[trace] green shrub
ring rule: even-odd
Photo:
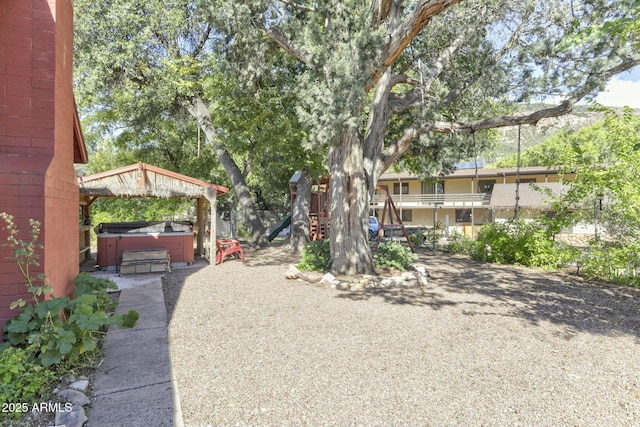
[[[414,234],[410,234],[409,237],[412,244],[415,248],[420,248],[425,246],[426,238],[425,234],[420,233],[416,233]]]
[[[91,355],[96,350],[99,339],[110,325],[118,327],[132,327],[139,317],[135,310],[130,310],[126,315],[115,315],[108,313],[116,304],[107,303],[98,294],[88,293],[80,294],[74,300],[64,297],[54,298],[34,304],[26,304],[20,307],[20,314],[6,323],[4,327],[5,339],[15,346],[24,347],[30,344],[35,352],[35,360],[43,366],[47,367],[61,362],[74,363],[79,361],[82,357]],[[80,280],[85,278],[79,275]]]
[[[416,255],[412,253],[410,249],[394,242],[390,242],[388,243],[381,243],[378,247],[377,253],[374,257],[377,267],[388,267],[403,271],[404,270],[413,270],[413,262],[417,259]]]
[[[434,225],[425,232],[425,241],[429,243],[430,247],[434,250],[438,250],[438,244],[443,235],[445,228],[444,224],[440,221],[436,221]]]
[[[573,251],[566,245],[555,244],[550,230],[546,228],[544,224],[538,221],[525,221],[520,219],[501,223],[491,223],[483,225],[473,248],[472,257],[478,260],[508,264],[518,264],[533,267],[539,267],[552,269],[564,266],[574,257]]]
[[[39,265],[36,249],[41,249],[42,245],[37,244],[40,223],[31,219],[31,241],[25,241],[17,238],[18,231],[13,221],[13,217],[1,212],[0,217],[8,224],[4,228],[9,232],[8,243],[3,244],[12,248],[13,258],[22,274],[28,290],[33,298],[28,302],[22,299],[13,302],[10,307],[19,311],[18,316],[6,322],[3,328],[5,338],[11,345],[29,349],[33,352],[34,362],[46,367],[64,362],[72,364],[95,352],[99,338],[111,324],[120,327],[132,327],[138,319],[138,314],[134,309],[123,315],[111,315],[110,313],[115,307],[107,293],[107,289],[115,285],[107,279],[94,278],[85,273],[78,276],[76,280],[76,298],[55,297],[44,275],[33,276],[29,268]],[[43,301],[45,294],[49,294],[50,298]]]
[[[463,254],[470,255],[473,253],[475,242],[472,240],[467,238],[459,233],[455,232],[451,234],[445,248],[444,246],[444,251],[448,253],[459,254]]]
[[[32,403],[45,392],[46,388],[55,376],[54,372],[41,366],[30,357],[31,348],[24,349],[13,347],[9,347],[0,352],[0,402],[8,404],[12,403],[21,405],[14,408],[9,408],[12,417],[19,418],[21,414],[28,411],[30,407],[22,406],[26,403]]]
[[[590,279],[604,280],[610,282],[622,284],[635,287],[640,287],[640,275],[638,274],[640,269],[640,242],[631,242],[624,244],[617,242],[593,242],[579,260],[581,274]]]
[[[305,247],[302,254],[301,261],[296,267],[302,270],[323,272],[329,270],[331,265],[329,238],[321,241],[312,241]]]

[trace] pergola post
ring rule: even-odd
[[[209,241],[209,246],[210,262],[215,266],[216,254],[216,247],[217,225],[217,192],[215,189],[207,188],[205,191],[205,198],[209,201],[210,205],[211,230]]]
[[[196,209],[197,213],[196,223],[198,228],[197,233],[196,247],[198,257],[203,255],[204,241],[204,236],[206,232],[204,218],[204,204],[203,197],[198,197]]]

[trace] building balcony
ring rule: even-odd
[[[463,193],[459,194],[395,194],[391,196],[396,207],[399,208],[458,208],[481,208],[489,205],[490,194],[484,193]],[[372,208],[381,210],[384,206],[386,195],[382,194],[380,195],[374,195],[371,204]]]

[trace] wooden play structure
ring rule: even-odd
[[[385,201],[380,221],[380,229],[377,237],[376,248],[383,236],[385,230],[391,230],[393,234],[396,229],[400,229],[405,237],[412,252],[415,252],[415,250],[408,233],[403,223],[396,207],[390,194],[388,186],[384,185],[376,185],[376,190],[386,192]],[[389,223],[385,225],[385,221],[388,213]]]
[[[312,186],[310,210],[309,215],[309,228],[310,240],[323,240],[329,237],[330,220],[329,201],[329,176],[323,176]]]
[[[329,176],[324,176],[312,184],[311,193],[311,199],[309,213],[309,237],[311,241],[322,240],[329,237],[330,233],[329,185]],[[384,191],[386,195],[382,213],[379,217],[380,229],[377,236],[376,249],[384,234],[385,230],[389,230],[393,233],[395,229],[400,229],[405,237],[412,252],[415,252],[407,231],[390,194],[388,186],[379,184],[376,188],[377,192]],[[299,172],[296,172],[289,181],[291,188],[291,204],[293,207],[293,202],[296,196],[296,192],[295,188],[300,177]]]

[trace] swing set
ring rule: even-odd
[[[415,249],[391,196],[387,185],[377,185],[376,190],[385,192],[386,193],[384,206],[381,219],[376,242],[376,251],[380,242],[385,229],[392,229],[390,230],[400,229],[405,237],[409,246],[411,251],[415,253]],[[388,212],[389,224],[385,226],[385,221],[387,217]]]

